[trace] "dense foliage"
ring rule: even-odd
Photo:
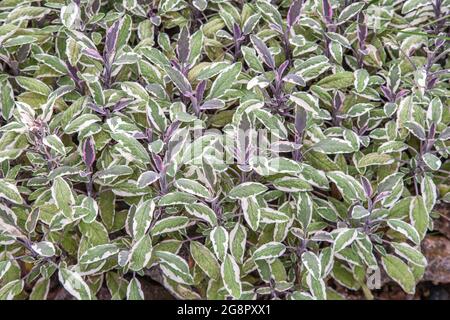
[[[371,1],[333,0],[232,1],[210,0],[1,0],[0,13],[0,299],[52,299],[56,288],[63,288],[76,299],[96,299],[101,289],[107,290],[112,299],[144,299],[142,283],[147,277],[159,282],[178,299],[240,299],[339,299],[336,285],[363,292],[368,299],[387,277],[412,295],[428,264],[419,245],[433,225],[434,205],[449,200],[450,111],[449,106],[449,0],[375,0]]]

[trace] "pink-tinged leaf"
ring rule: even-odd
[[[96,49],[87,48],[83,50],[83,53],[88,56],[97,60],[99,60],[103,62],[103,58]]]
[[[389,101],[393,101],[394,99],[392,92],[387,86],[383,85],[381,86],[380,87],[380,88],[382,92],[387,99]]]
[[[358,25],[357,34],[360,47],[360,49],[364,50],[366,47],[365,43],[367,36],[368,30],[367,25],[365,19],[365,17],[363,13],[359,13],[358,18]]]
[[[122,22],[122,20],[116,20],[111,27],[107,30],[105,44],[105,53],[104,51],[105,60],[110,61],[110,60],[115,54],[117,41],[119,33],[119,29]]]
[[[276,24],[270,23],[269,26],[270,29],[275,31],[281,34],[283,33],[283,31],[281,27]]]
[[[374,198],[373,202],[374,204],[382,200],[388,196],[393,192],[391,191],[384,191],[380,193]]]
[[[164,165],[162,160],[160,156],[155,154],[152,154],[152,158],[156,168],[158,171],[159,172],[165,171],[164,170]]]
[[[166,67],[165,70],[170,79],[181,92],[184,96],[192,92],[192,88],[188,80],[180,71],[173,67]]]
[[[333,108],[336,110],[340,110],[344,104],[345,96],[342,92],[338,91],[337,90],[333,98]]]
[[[240,39],[242,36],[242,32],[240,26],[236,23],[234,23],[233,28],[233,36],[235,41],[240,40]]]
[[[92,167],[94,163],[96,158],[95,151],[95,145],[93,137],[91,136],[85,140],[82,150],[82,157],[85,164],[87,168],[92,169]]]
[[[293,2],[289,8],[287,16],[287,24],[290,29],[294,24],[296,24],[300,18],[302,6],[303,2],[302,0],[297,0]]]
[[[279,79],[281,79],[285,71],[289,64],[289,60],[288,62],[287,60],[283,62],[279,67],[277,71],[277,72]]]
[[[300,76],[296,74],[292,73],[287,75],[283,78],[283,82],[284,81],[288,82],[293,83],[300,86],[305,86],[306,84],[305,80]]]
[[[183,27],[180,32],[177,44],[177,50],[178,58],[181,63],[185,63],[187,60],[189,56],[190,50],[190,41],[189,32],[187,28]]]
[[[409,90],[405,89],[402,89],[398,92],[397,93],[395,97],[396,102],[397,101],[404,97],[405,96],[409,93]]]
[[[225,103],[221,100],[216,99],[212,99],[212,100],[207,101],[201,105],[200,109],[203,110],[220,109],[224,107],[225,105]]]
[[[199,82],[196,88],[196,92],[195,96],[196,96],[198,102],[201,102],[203,100],[204,94],[206,88],[207,82],[206,80],[203,80]]]
[[[107,115],[107,111],[104,109],[98,106],[94,103],[91,102],[87,104],[88,107],[98,113],[104,116]]]
[[[295,122],[296,134],[300,136],[306,127],[307,115],[306,110],[303,108],[298,107],[297,109],[296,107]]]
[[[253,44],[256,50],[261,58],[268,67],[272,69],[275,69],[275,62],[273,57],[271,53],[266,45],[261,39],[256,36],[252,35],[251,37],[251,41]]]
[[[114,112],[118,112],[125,108],[129,105],[132,100],[128,99],[121,99],[114,105],[113,110]]]
[[[74,81],[78,88],[81,88],[82,86],[82,81],[78,76],[77,72],[78,72],[77,68],[73,66],[67,61],[66,63],[70,78]]]
[[[372,196],[373,190],[372,186],[370,182],[367,178],[363,176],[362,178],[361,176],[361,180],[364,191],[367,197],[370,198]]]
[[[326,22],[326,23],[331,24],[332,22],[333,10],[329,0],[323,0],[322,2],[323,16]]]
[[[172,122],[166,130],[164,134],[164,140],[167,141],[170,139],[175,132],[177,130],[178,130],[181,124],[181,122],[177,120],[173,122]]]
[[[432,122],[429,129],[428,139],[434,139],[436,132],[436,123],[434,122]]]

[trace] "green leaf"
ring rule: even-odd
[[[58,136],[54,135],[48,135],[50,136],[46,136],[43,141],[45,145],[49,147],[61,155],[65,156],[66,154],[64,145]]]
[[[283,157],[274,157],[269,160],[268,165],[271,174],[280,173],[286,173],[295,175],[299,173],[301,170],[299,163],[293,160]]]
[[[212,279],[219,280],[220,278],[220,266],[212,252],[208,248],[202,244],[196,241],[190,241],[190,252],[196,264],[205,272],[208,277]]]
[[[164,69],[167,74],[173,83],[177,86],[180,91],[184,94],[192,92],[192,88],[188,80],[181,72],[176,69],[172,67],[167,67]]]
[[[103,190],[102,191],[99,196],[99,203],[98,203],[100,215],[103,222],[107,229],[112,229],[114,224],[115,216],[116,195],[111,191]]]
[[[284,244],[277,242],[269,242],[262,245],[254,251],[253,258],[255,260],[272,260],[280,256],[285,252],[286,248]]]
[[[429,224],[429,215],[427,210],[422,196],[417,196],[413,198],[410,204],[409,216],[410,216],[412,226],[416,229],[419,235],[421,240],[424,238]]]
[[[232,199],[242,199],[261,194],[268,190],[268,188],[264,185],[260,183],[254,182],[246,182],[236,186],[229,192],[228,197]]]
[[[299,63],[297,69],[301,70],[300,71],[300,75],[307,81],[311,80],[316,78],[329,69],[331,64],[329,60],[326,56],[322,55],[317,55],[319,56],[314,56],[310,58],[303,62]]]
[[[222,96],[226,91],[232,87],[235,82],[241,71],[241,63],[235,63],[222,70],[218,77],[215,80],[212,85],[208,96],[206,100],[208,100]]]
[[[365,155],[359,160],[358,165],[359,168],[363,168],[368,166],[377,165],[377,166],[393,164],[394,160],[389,154],[370,153],[366,155]]]
[[[342,71],[324,78],[317,83],[317,85],[325,89],[342,89],[350,86],[353,85],[354,79],[354,74],[351,72],[346,71]]]
[[[3,260],[5,261],[0,261],[0,281],[3,277],[8,271],[11,267],[12,265],[11,261],[7,260]]]
[[[67,291],[78,300],[92,300],[92,294],[90,288],[79,274],[69,269],[65,268],[60,268],[58,274],[59,280],[65,289]]]
[[[24,287],[24,282],[22,279],[18,279],[7,283],[0,288],[0,301],[3,300],[13,300],[14,297],[21,293]]]
[[[200,203],[192,203],[194,204],[189,204],[185,207],[188,213],[207,222],[212,226],[218,225],[217,224],[217,218],[215,212],[210,208],[204,204]]]
[[[396,152],[400,152],[407,149],[408,147],[408,145],[401,141],[389,141],[387,142],[386,142],[381,145],[380,146],[377,151],[379,154],[383,154]]]
[[[94,247],[90,248],[82,254],[79,260],[80,264],[88,264],[97,262],[102,261],[109,258],[110,257],[116,255],[119,251],[119,247],[116,246],[118,245],[112,244],[101,244],[103,245],[98,245]]]
[[[231,254],[226,254],[223,262],[221,266],[221,273],[224,285],[227,291],[233,298],[238,299],[241,297],[242,291],[242,285],[240,279],[240,271],[239,267]]]
[[[281,139],[286,139],[287,137],[287,131],[284,125],[279,119],[279,118],[273,115],[269,112],[263,109],[256,109],[252,111],[254,112],[253,113],[256,117],[272,134]]]
[[[213,246],[214,252],[219,260],[223,261],[228,250],[229,242],[229,235],[227,231],[224,227],[220,226],[216,226],[215,228],[211,230],[210,235],[210,239]]]
[[[46,300],[47,298],[50,287],[50,279],[47,279],[43,277],[37,281],[33,287],[32,291],[30,294],[29,299],[32,300]]]
[[[147,232],[150,226],[153,217],[153,213],[155,208],[155,204],[153,200],[148,200],[138,205],[136,209],[132,222],[132,234],[135,240],[141,239]]]
[[[247,231],[243,225],[239,223],[236,223],[234,227],[231,231],[229,236],[229,240],[230,244],[229,245],[230,251],[233,256],[236,260],[237,262],[242,264],[243,262],[245,252],[247,243]]]
[[[150,97],[146,90],[138,83],[134,82],[127,82],[129,81],[121,83],[121,89],[125,92],[130,96],[138,100],[139,101],[147,101],[151,98]]]
[[[374,109],[374,105],[367,103],[358,103],[350,107],[350,109],[346,112],[346,116],[351,117],[358,117],[365,114],[371,110]]]
[[[422,181],[421,184],[421,192],[423,199],[424,203],[428,213],[431,213],[433,208],[436,203],[438,195],[437,194],[437,188],[432,178],[428,176],[425,176]]]
[[[242,46],[241,49],[243,56],[244,59],[248,66],[252,69],[258,72],[263,72],[264,68],[259,58],[257,57],[256,52],[254,49],[246,46]]]
[[[409,267],[400,259],[393,255],[389,254],[382,258],[382,264],[388,276],[400,285],[404,291],[410,294],[415,294],[415,279]]]
[[[93,114],[83,114],[82,116],[76,117],[70,122],[68,123],[64,129],[64,132],[68,134],[72,134],[76,132],[79,132],[85,129],[91,125],[97,122],[101,121],[101,119],[97,116]]]
[[[256,231],[258,229],[260,221],[260,214],[259,207],[257,201],[255,197],[249,197],[247,198],[243,198],[240,200],[243,213],[244,217],[245,220],[252,230]]]
[[[144,300],[144,293],[142,289],[141,285],[139,281],[136,277],[133,277],[129,283],[127,289],[126,294],[127,300]]]
[[[300,178],[290,177],[283,177],[277,179],[273,182],[273,186],[277,189],[286,192],[298,192],[309,191],[313,190],[311,185]]]
[[[185,228],[186,228],[189,223],[189,218],[182,216],[171,216],[173,217],[169,217],[162,219],[155,223],[155,224],[151,230],[151,234],[152,236],[156,236],[162,234],[181,230]]]
[[[434,155],[430,153],[427,153],[423,155],[422,158],[425,163],[430,169],[434,171],[438,170],[441,166],[442,164],[440,159]]]
[[[150,185],[155,182],[159,180],[160,178],[159,174],[153,171],[146,171],[141,174],[138,179],[137,182],[138,187],[143,188]]]
[[[402,243],[392,242],[391,244],[394,248],[396,254],[414,264],[420,267],[426,267],[427,265],[427,261],[425,257],[419,250],[412,247],[406,243]]]
[[[362,2],[356,2],[349,5],[345,7],[344,8],[340,13],[338,19],[339,23],[342,23],[348,20],[354,16],[359,12],[360,12],[365,5],[365,2],[361,1]]]
[[[335,138],[325,138],[316,143],[312,148],[317,151],[327,154],[333,154],[350,153],[355,151],[354,147],[352,145],[349,141],[341,139]]]
[[[205,198],[209,198],[212,196],[211,195],[208,189],[197,181],[189,179],[181,178],[182,179],[177,179],[175,182],[175,186],[182,191]]]
[[[328,189],[329,187],[329,183],[327,178],[324,172],[313,167],[313,166],[303,163],[299,175],[303,180],[316,187],[322,189]]]
[[[321,277],[321,263],[318,257],[313,253],[309,251],[302,253],[301,259],[304,266],[315,279],[320,279]]]
[[[114,140],[118,142],[118,149],[122,156],[131,161],[136,161],[144,163],[150,162],[150,158],[148,153],[145,149],[140,142],[133,137],[127,134],[123,133],[112,133],[111,136]]]
[[[73,2],[72,2],[66,6],[61,7],[61,21],[66,28],[71,29],[75,29],[76,25],[75,23],[76,23],[80,16],[80,10],[77,4]]]
[[[57,206],[63,213],[67,218],[72,218],[72,207],[75,203],[75,200],[73,196],[71,188],[67,182],[61,177],[57,177],[54,181],[51,189],[52,197],[55,202]]]
[[[296,204],[296,208],[297,218],[301,225],[303,230],[306,231],[312,219],[313,211],[313,203],[310,195],[306,192],[301,192],[298,194],[298,198]]]
[[[419,123],[412,121],[407,121],[403,124],[406,129],[407,129],[415,136],[419,139],[423,141],[427,139],[426,135],[425,130]]]
[[[356,229],[347,229],[346,228],[339,230],[339,231],[334,241],[333,246],[333,251],[336,253],[344,249],[354,242],[354,240],[356,240],[358,233]]]
[[[32,248],[35,252],[44,257],[50,257],[54,256],[56,252],[55,249],[54,245],[50,242],[46,241],[40,241],[42,242],[34,243],[32,246]]]
[[[373,252],[373,245],[369,237],[367,235],[363,238],[357,239],[355,249],[356,247],[356,251],[361,259],[365,262],[367,266],[373,269],[378,269],[378,265],[377,260]]]
[[[319,100],[315,97],[310,94],[303,92],[296,92],[290,95],[289,100],[293,102],[297,105],[305,110],[310,112],[315,115],[318,115],[320,112],[319,104]]]
[[[365,194],[361,184],[354,178],[342,172],[338,171],[331,171],[327,173],[327,177],[333,182],[335,183],[342,196],[347,199],[351,201],[365,200]]]
[[[23,76],[16,76],[15,79],[18,85],[22,87],[24,89],[28,91],[36,93],[44,96],[48,96],[51,92],[51,89],[43,82],[37,79],[25,77]]]
[[[209,64],[201,69],[197,76],[197,80],[201,81],[202,80],[206,80],[211,78],[215,76],[228,66],[230,65],[228,62],[224,61],[222,62],[214,62]]]
[[[266,223],[276,223],[274,224],[283,223],[289,221],[289,216],[288,216],[284,213],[278,210],[273,209],[268,207],[264,207],[259,209],[260,213],[261,222]]]
[[[22,204],[23,200],[20,194],[20,193],[15,185],[3,179],[0,179],[0,198],[2,198],[12,202],[16,204]]]
[[[421,7],[428,3],[427,2],[426,0],[408,0],[404,2],[401,12],[403,14],[405,14],[413,10],[416,10]]]
[[[145,235],[139,240],[135,243],[130,251],[129,260],[129,266],[130,270],[135,271],[139,271],[146,267],[152,257],[152,251],[153,247],[152,245],[152,241],[149,235]]]
[[[443,106],[441,100],[437,97],[435,97],[430,103],[427,110],[427,120],[436,124],[440,123],[442,119],[443,110]]]
[[[36,42],[38,39],[36,37],[30,36],[25,36],[27,35],[21,36],[20,35],[12,38],[10,38],[3,43],[4,48],[8,47],[21,46],[21,45],[30,44]]]
[[[117,177],[129,175],[133,173],[133,169],[128,166],[122,165],[115,165],[115,166],[99,171],[95,173],[95,177],[101,179],[106,179],[115,178]]]
[[[185,260],[177,255],[170,252],[164,251],[158,251],[154,253],[161,261],[160,267],[164,274],[176,282],[189,285],[193,283],[192,277],[189,271],[189,267]]]
[[[68,74],[68,70],[66,64],[60,59],[58,57],[47,54],[41,53],[42,54],[38,54],[34,55],[34,58],[38,61],[44,64],[49,67],[53,70],[61,74]]]
[[[306,277],[306,282],[311,293],[317,300],[326,300],[326,289],[325,282],[321,279],[317,279],[312,276],[309,272]]]
[[[353,207],[351,215],[353,219],[361,219],[366,217],[370,215],[370,211],[367,210],[367,209],[360,205],[355,205],[357,206]]]
[[[172,192],[167,194],[160,198],[158,202],[158,206],[163,206],[182,205],[188,205],[193,203],[197,201],[196,197],[190,194],[182,192]]]
[[[5,120],[9,120],[12,115],[12,111],[13,111],[15,105],[14,98],[14,94],[13,89],[9,81],[5,81],[0,84],[0,110],[2,115]]]
[[[391,219],[387,221],[388,226],[394,230],[402,234],[412,241],[416,244],[420,244],[421,239],[419,234],[415,228],[409,224],[401,220],[397,219]],[[411,203],[413,202],[412,200]]]

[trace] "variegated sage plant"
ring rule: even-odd
[[[157,281],[178,299],[342,299],[345,292],[358,291],[371,300],[384,282],[397,283],[405,292],[412,295],[428,264],[419,245],[433,225],[434,205],[450,201],[449,184],[450,120],[449,0],[283,0],[279,1],[167,0],[0,0],[0,299],[106,298],[117,299],[144,299],[143,281]]]

